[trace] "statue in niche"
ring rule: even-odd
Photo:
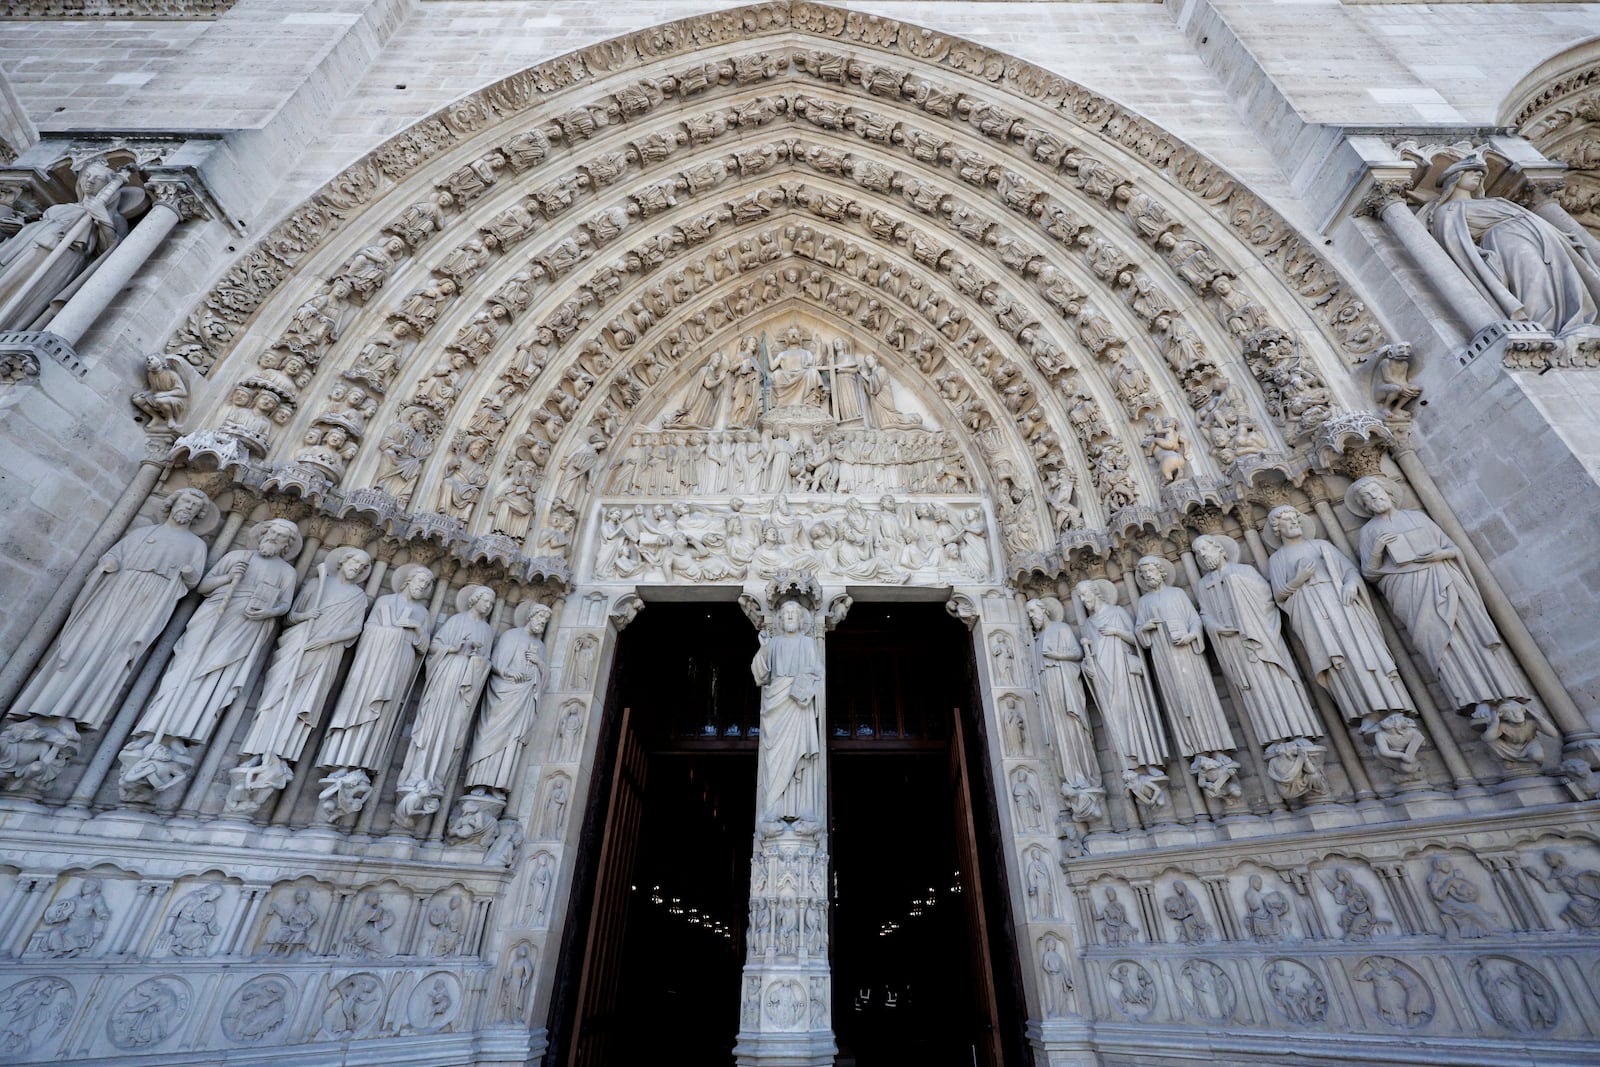
[[[727,356],[718,350],[710,356],[704,369],[690,388],[684,407],[663,420],[663,427],[677,429],[714,429],[718,427],[722,407],[731,382]]]
[[[1084,654],[1076,634],[1065,621],[1065,606],[1057,597],[1044,597],[1029,601],[1025,610],[1036,633],[1038,688],[1058,766],[1062,794],[1071,804],[1075,819],[1099,818],[1104,791],[1099,785],[1099,767],[1080,672]]]
[[[534,967],[530,946],[525,942],[518,945],[508,963],[501,980],[498,1010],[498,1019],[503,1022],[522,1022],[526,1013],[528,996],[531,991]]]
[[[1189,467],[1186,451],[1187,445],[1178,428],[1177,420],[1169,416],[1158,416],[1152,412],[1146,414],[1146,421],[1149,431],[1142,439],[1143,449],[1155,464],[1164,484],[1169,484],[1188,475]]]
[[[1113,748],[1124,766],[1123,783],[1135,797],[1150,806],[1162,806],[1166,803],[1164,765],[1167,758],[1166,742],[1157,715],[1154,697],[1134,631],[1134,622],[1126,610],[1118,605],[1116,587],[1107,579],[1094,579],[1078,583],[1075,590],[1088,616],[1081,633],[1085,653],[1083,669],[1102,716],[1112,734]]]
[[[35,934],[30,944],[30,950],[58,959],[75,958],[89,953],[103,936],[112,914],[102,892],[102,882],[98,877],[84,878],[75,896],[60,897],[44,911],[41,929]]]
[[[176,906],[166,932],[170,945],[170,951],[174,956],[193,957],[208,955],[212,940],[221,932],[217,921],[218,907],[216,903],[222,892],[221,887],[213,884],[204,886],[185,895]]]
[[[1560,912],[1560,917],[1572,931],[1600,930],[1600,871],[1576,868],[1565,854],[1549,848],[1542,855],[1548,873],[1531,866],[1524,868],[1548,892],[1560,891],[1566,893],[1569,899]]]
[[[8,712],[13,721],[0,734],[0,773],[9,788],[49,786],[76,748],[79,728],[98,729],[105,724],[126,682],[167,623],[179,599],[197,584],[205,570],[206,548],[197,533],[206,533],[219,517],[216,506],[198,489],[186,488],[172,493],[162,504],[163,522],[130,531],[103,556],[76,600],[56,646]]]
[[[29,330],[50,307],[64,305],[100,261],[129,233],[128,217],[149,202],[144,190],[126,185],[127,175],[112,169],[105,161],[97,160],[85,163],[76,175],[75,202],[53,205],[0,246],[0,329]]]
[[[1445,169],[1439,180],[1440,196],[1423,211],[1428,229],[1479,292],[1507,319],[1536,323],[1558,336],[1598,336],[1597,307],[1600,303],[1600,270],[1578,234],[1567,232],[1509,199],[1482,195],[1488,166],[1481,157],[1472,154]]]
[[[753,680],[762,687],[757,826],[768,835],[788,829],[804,835],[821,830],[822,806],[818,767],[821,751],[821,728],[818,705],[824,679],[824,666],[817,642],[810,632],[808,609],[798,599],[788,598],[777,607],[775,633],[760,632],[760,646],[752,664]]]
[[[1285,934],[1286,917],[1290,904],[1283,893],[1277,890],[1263,891],[1263,881],[1261,875],[1253,874],[1249,877],[1244,897],[1245,913],[1242,922],[1253,940],[1263,943],[1273,943],[1281,940]]]
[[[549,907],[555,876],[554,862],[549,852],[541,852],[536,859],[530,878],[532,889],[532,926],[543,927],[547,924],[549,916]]]
[[[1018,686],[1020,682],[1017,671],[1017,660],[1015,643],[1007,631],[997,629],[989,641],[994,671],[994,684],[1003,687]]]
[[[1172,884],[1173,894],[1163,901],[1163,909],[1176,926],[1179,938],[1184,944],[1199,944],[1207,940],[1211,933],[1211,926],[1203,917],[1198,900],[1184,881],[1178,880]]]
[[[552,740],[550,758],[556,762],[575,762],[579,756],[584,724],[584,706],[579,702],[567,704],[558,726],[556,735]]]
[[[1069,996],[1073,986],[1061,939],[1050,933],[1043,940],[1041,946],[1040,964],[1044,977],[1041,994],[1045,1018],[1065,1016],[1070,1011]]]
[[[1559,739],[1559,732],[1529,700],[1528,691],[1461,560],[1460,549],[1421,511],[1397,507],[1393,491],[1381,477],[1368,476],[1356,481],[1346,493],[1346,506],[1355,514],[1368,520],[1360,532],[1361,573],[1376,582],[1419,653],[1432,670],[1451,707],[1461,711],[1471,708],[1474,725],[1483,730],[1496,728],[1499,754],[1514,759],[1542,762],[1543,749],[1536,739],[1539,731]],[[1509,733],[1500,725],[1509,718],[1512,729]],[[1528,738],[1522,745],[1515,743],[1520,734]]]
[[[1025,877],[1030,915],[1033,919],[1056,918],[1053,878],[1047,856],[1040,848],[1029,849]]]
[[[1426,888],[1439,911],[1447,934],[1452,929],[1461,938],[1478,938],[1488,936],[1493,932],[1489,915],[1477,902],[1480,894],[1477,887],[1456,869],[1447,856],[1435,855],[1429,861],[1430,869],[1426,879]]]
[[[124,800],[151,801],[187,778],[187,770],[177,770],[186,760],[189,745],[204,746],[222,713],[237,698],[268,649],[277,620],[289,610],[294,592],[295,568],[282,557],[298,554],[302,536],[292,521],[271,518],[254,527],[255,550],[234,550],[225,554],[197,586],[204,599],[180,637],[157,692],[133,729],[133,737],[119,756],[124,767],[118,783]]]
[[[1186,593],[1173,586],[1174,566],[1162,557],[1145,556],[1137,562],[1136,577],[1145,594],[1139,600],[1135,622],[1140,644],[1151,650],[1151,661],[1169,713],[1169,725],[1180,752],[1194,761],[1192,766],[1207,795],[1219,800],[1239,797],[1241,791],[1235,777],[1239,765],[1225,754],[1236,749],[1204,656],[1203,623]]]
[[[1344,939],[1353,942],[1369,942],[1375,935],[1388,929],[1389,923],[1378,919],[1374,913],[1372,896],[1354,877],[1347,867],[1337,867],[1334,871],[1332,880],[1325,883],[1330,894],[1342,910],[1338,918],[1338,923]]]
[[[394,911],[383,903],[381,895],[376,892],[367,892],[352,919],[351,927],[344,940],[346,952],[354,957],[368,959],[386,957],[385,934],[394,925],[396,918]]]
[[[1414,714],[1410,699],[1401,683],[1398,669],[1386,645],[1359,571],[1327,540],[1306,536],[1304,516],[1290,504],[1273,508],[1266,518],[1266,531],[1282,543],[1270,557],[1268,570],[1275,599],[1284,609],[1309,658],[1316,681],[1331,695],[1346,721],[1361,722],[1367,732],[1390,713]]]
[[[241,764],[230,772],[232,783],[224,809],[227,814],[246,814],[256,811],[294,778],[290,765],[299,759],[308,738],[319,722],[345,652],[360,635],[368,604],[363,582],[371,567],[371,556],[357,547],[334,548],[318,566],[316,577],[308,581],[285,618],[286,624],[265,679],[255,718],[240,747]]]
[[[180,421],[187,411],[190,392],[185,376],[187,364],[177,356],[160,353],[150,353],[145,358],[146,389],[133,393],[131,403],[150,420],[149,426],[153,428],[160,422],[172,434],[180,431]]]
[[[1198,585],[1200,617],[1225,674],[1232,683],[1258,741],[1264,745],[1319,737],[1323,734],[1281,635],[1281,624],[1270,584],[1252,567],[1240,562],[1240,547],[1233,538],[1208,533],[1195,538],[1192,548],[1203,572]]]
[[[1017,823],[1017,831],[1021,833],[1038,833],[1043,831],[1043,804],[1034,777],[1027,767],[1016,768],[1011,777],[1011,792]]]
[[[1131,944],[1137,939],[1138,931],[1128,918],[1126,907],[1119,901],[1115,888],[1106,887],[1106,903],[1095,916],[1096,921],[1100,924],[1102,936],[1106,945],[1116,947]]]
[[[360,812],[371,790],[370,773],[380,768],[388,758],[388,736],[414,682],[421,655],[428,650],[430,623],[426,601],[434,583],[434,574],[421,564],[406,564],[396,568],[390,582],[393,592],[377,599],[364,627],[353,662],[340,693],[317,764],[333,771],[321,780],[320,807],[324,817],[331,820]]]
[[[290,957],[310,950],[310,932],[322,919],[312,902],[309,889],[301,887],[295,890],[290,903],[275,901],[268,909],[273,918],[272,923],[262,940],[269,956]]]
[[[565,823],[565,815],[570,795],[567,777],[563,775],[555,775],[549,782],[539,828],[541,836],[548,840],[558,840]]]
[[[498,637],[494,644],[486,697],[466,766],[465,785],[472,793],[491,794],[503,798],[509,794],[530,727],[537,712],[537,704],[548,670],[546,651],[542,638],[551,616],[551,608],[531,600],[518,605],[514,616],[515,626]]]
[[[469,723],[489,675],[495,633],[487,620],[496,603],[495,593],[486,586],[470,585],[457,592],[457,613],[445,621],[433,636],[424,673],[425,685],[412,725],[399,782],[394,818],[402,825],[410,825],[415,818],[437,812],[446,786],[446,777],[460,751]]]

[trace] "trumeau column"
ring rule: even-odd
[[[813,577],[796,572],[780,572],[766,587],[764,604],[747,592],[740,601],[760,629],[760,647],[751,669],[762,690],[757,780],[756,823],[751,870],[750,915],[735,1060],[742,1067],[777,1064],[792,1067],[832,1064],[837,1051],[831,1026],[831,982],[827,944],[829,884],[826,808],[824,619],[822,591]],[[838,622],[849,605],[849,597],[839,596],[827,613],[828,622]]]

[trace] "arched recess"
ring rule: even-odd
[[[1373,314],[1308,242],[1227,173],[1135,114],[1055,75],[933,31],[811,3],[769,3],[697,17],[561,57],[478,91],[401,133],[337,177],[233,264],[167,345],[208,375],[210,407],[178,452],[249,470],[254,484],[381,522],[397,537],[437,539],[459,555],[565,574],[573,521],[591,516],[587,482],[562,478],[596,437],[613,442],[693,377],[713,347],[783,303],[809,299],[879,352],[896,381],[936,409],[998,504],[1010,574],[1055,571],[1071,551],[1105,552],[1124,531],[1171,526],[1185,509],[1237,495],[1264,472],[1295,479],[1313,463],[1310,435],[1340,409],[1359,406],[1345,371],[1385,341]],[[534,501],[528,520],[498,533],[489,503],[512,491]],[[806,287],[814,270],[831,286],[821,299]]]
[[[1536,67],[1508,94],[1500,114],[1500,123],[1515,128],[1547,158],[1566,164],[1568,169],[1552,194],[1564,209],[1594,234],[1600,238],[1600,37],[1573,46]]]

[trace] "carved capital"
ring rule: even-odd
[[[158,178],[146,182],[145,189],[155,203],[168,208],[176,214],[180,222],[195,219],[206,219],[212,217],[201,197],[188,181],[180,179]]]
[[[1397,203],[1404,204],[1408,186],[1407,182],[1400,180],[1380,180],[1375,182],[1362,196],[1357,206],[1356,215],[1379,218],[1388,207]]]

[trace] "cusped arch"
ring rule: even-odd
[[[1061,78],[934,32],[810,4],[765,4],[683,21],[554,60],[470,95],[402,133],[339,176],[237,262],[168,345],[218,381],[209,430],[186,441],[187,452],[274,466],[267,487],[360,494],[376,463],[378,428],[406,418],[424,438],[411,500],[436,496],[456,444],[469,442],[466,461],[511,476],[524,419],[589,356],[616,377],[637,354],[608,324],[671,273],[658,264],[727,237],[738,243],[772,228],[810,227],[822,239],[867,248],[927,291],[941,289],[968,328],[946,331],[951,364],[994,417],[1067,451],[1081,492],[1098,481],[1109,441],[1136,484],[1085,509],[1109,527],[1114,506],[1161,507],[1163,468],[1127,456],[1162,418],[1190,445],[1193,469],[1216,483],[1239,474],[1232,444],[1251,422],[1269,454],[1289,453],[1337,406],[1344,376],[1328,373],[1380,344],[1382,327],[1311,245],[1226,173],[1144,120]],[[556,468],[586,441],[613,390],[596,379],[539,457]],[[1036,398],[1036,411],[1013,411],[983,346]],[[1056,533],[1035,462],[1026,467],[1038,540]],[[739,295],[743,271],[695,289],[697,310]],[[444,367],[430,404],[417,412],[420,375]],[[1092,399],[1103,429],[1084,432],[1083,396]],[[545,347],[537,367],[515,363],[531,343]],[[675,301],[667,328],[685,328]]]

